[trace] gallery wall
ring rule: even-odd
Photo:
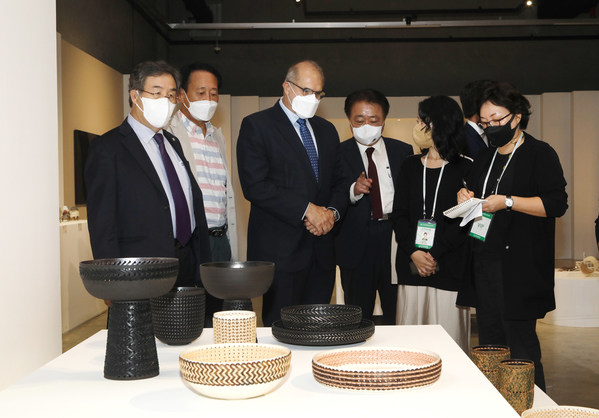
[[[2,159],[0,166],[0,188],[3,198],[0,207],[0,259],[0,292],[2,299],[0,306],[0,389],[39,367],[61,353],[61,333],[58,207],[59,203],[58,150],[57,77],[55,3],[44,0],[33,0],[25,2],[3,2],[0,30],[0,53],[3,63],[0,67],[0,79],[5,83],[4,96],[0,103],[0,120],[5,131],[0,144]]]

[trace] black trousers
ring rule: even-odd
[[[478,301],[476,311],[479,334],[479,344],[484,345],[493,344],[506,345],[510,347],[512,358],[533,360],[535,367],[535,384],[545,392],[545,383],[543,367],[541,361],[541,347],[536,331],[536,319],[518,320],[505,320],[504,294],[502,274],[502,265],[499,259],[483,257],[478,257],[474,256],[474,279]]]
[[[366,243],[366,251],[356,268],[340,268],[342,285],[346,304],[356,305],[362,307],[362,316],[366,319],[372,319],[376,298],[377,290],[381,301],[381,306],[383,313],[383,320],[385,325],[394,325],[396,321],[397,295],[397,285],[391,285],[391,243],[392,223],[388,221],[370,221]]]
[[[262,318],[265,326],[270,327],[274,321],[280,320],[280,309],[287,306],[302,304],[329,304],[331,298],[334,286],[335,274],[335,269],[322,269],[314,259],[310,267],[294,272],[286,272],[277,270],[275,265],[275,272],[272,285],[263,297]]]

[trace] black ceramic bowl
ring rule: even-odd
[[[274,276],[274,263],[261,261],[247,261],[243,262],[216,262],[204,263],[200,265],[200,272],[203,286],[209,294],[217,298],[228,300],[249,299],[263,295],[267,291],[271,284]]]
[[[182,345],[190,343],[200,336],[204,328],[205,310],[205,292],[204,288],[192,287],[177,287],[165,294],[151,299],[152,315],[152,320],[154,327],[154,334],[161,341],[170,345]]]
[[[79,268],[83,283],[87,291],[96,298],[118,301],[125,301],[149,299],[167,293],[173,286],[176,280],[178,272],[178,259],[172,258],[139,257],[141,258],[125,258],[103,259],[84,261],[80,263]]]

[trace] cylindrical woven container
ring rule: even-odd
[[[534,388],[528,391],[522,392],[515,392],[505,391],[500,389],[501,394],[516,411],[518,414],[522,414],[522,412],[532,407],[534,400]]]
[[[480,345],[472,348],[471,353],[471,359],[483,373],[493,384],[497,388],[499,388],[498,370],[498,366],[501,361],[510,359],[510,347],[499,345]]]
[[[499,386],[501,391],[516,392],[526,392],[534,390],[534,379],[535,371],[534,362],[530,360],[518,359],[502,360],[498,367]]]
[[[181,345],[188,344],[198,338],[203,331],[205,314],[205,289],[196,287],[177,287],[166,294],[156,298],[151,299],[152,311],[152,316],[155,336],[161,341],[170,345]]]
[[[525,411],[521,414],[523,418],[595,418],[599,417],[599,410],[590,408],[574,406],[558,406],[554,407],[534,408]]]
[[[222,311],[214,313],[213,319],[214,344],[230,343],[256,343],[256,316],[254,311],[238,311]]]

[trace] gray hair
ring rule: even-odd
[[[179,89],[180,83],[180,75],[177,69],[164,61],[145,61],[136,65],[130,74],[128,91],[137,90],[143,90],[147,77],[159,76],[165,74],[170,74],[175,81],[177,90]],[[129,96],[129,103],[132,107],[132,101]]]
[[[307,64],[311,66],[321,74],[322,81],[324,85],[325,78],[323,70],[321,66],[316,62],[312,60],[303,60],[293,64],[288,70],[284,81],[290,81],[297,82],[298,78],[299,68],[300,64]]]

